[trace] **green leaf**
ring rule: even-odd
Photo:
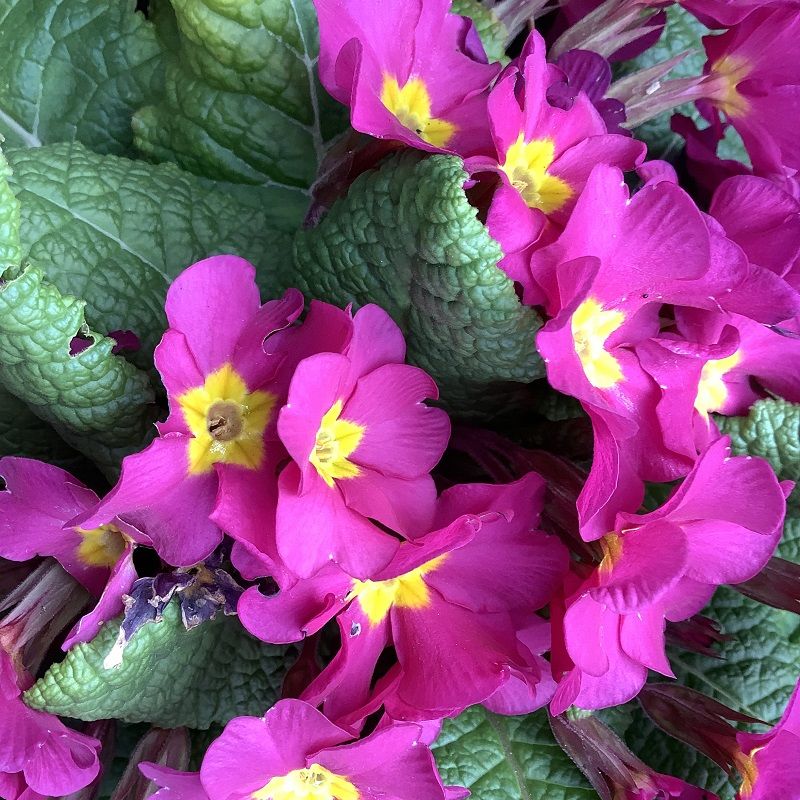
[[[20,264],[21,258],[20,229],[20,206],[8,182],[11,171],[3,154],[0,150],[0,275],[10,265]]]
[[[8,146],[37,147],[45,143],[78,140],[101,153],[125,153],[132,148],[131,118],[134,111],[155,96],[155,87],[163,82],[161,50],[152,27],[135,8],[135,0],[107,0],[90,4],[82,0],[0,0],[0,124],[0,131]]]
[[[542,323],[534,310],[520,305],[511,280],[496,266],[502,255],[500,245],[491,238],[468,201],[462,186],[467,178],[460,158],[438,155],[420,160],[415,153],[407,153],[387,160],[379,169],[362,174],[316,228],[298,232],[295,242],[295,273],[292,280],[315,296],[339,304],[376,302],[388,311],[406,334],[410,360],[429,371],[438,382],[445,401],[466,411],[468,405],[492,400],[490,385],[502,381],[530,382],[545,373],[534,345],[535,333]]]
[[[500,61],[506,63],[508,59],[505,53],[506,43],[509,37],[509,31],[503,23],[495,14],[493,10],[476,0],[453,0],[451,7],[451,13],[457,14],[471,18],[490,61]]]
[[[34,414],[25,403],[10,393],[0,385],[0,456],[20,456],[55,463],[67,469],[73,468],[79,458],[75,450],[71,448],[58,436],[53,428]]]
[[[32,708],[87,721],[114,718],[127,722],[147,722],[166,728],[183,726],[204,729],[215,723],[223,724],[240,715],[260,716],[278,699],[284,674],[295,651],[291,648],[264,644],[247,633],[236,618],[220,616],[189,631],[183,627],[177,603],[166,606],[162,621],[146,625],[138,631],[126,648],[121,666],[105,670],[103,663],[116,641],[119,621],[107,623],[93,641],[75,646],[62,662],[51,667],[25,695],[25,702]]]
[[[730,436],[733,451],[738,454],[747,454],[764,458],[768,461],[781,479],[800,481],[800,405],[778,398],[767,398],[758,401],[751,407],[746,417],[714,417],[722,432]]]
[[[169,165],[154,165],[112,156],[98,156],[75,142],[7,153],[14,173],[11,182],[21,204],[22,258],[36,264],[58,289],[86,300],[87,323],[103,333],[126,328],[135,332],[142,342],[142,350],[131,357],[140,366],[150,368],[152,351],[166,327],[163,305],[168,285],[187,265],[216,253],[234,253],[249,259],[259,267],[258,277],[263,290],[270,295],[276,290],[276,269],[291,258],[291,234],[303,209],[282,189],[264,190],[261,207],[242,203],[209,183]]]
[[[158,101],[141,109],[134,117],[135,143],[143,154],[158,161],[172,160],[194,173],[219,180],[256,185],[282,185],[304,190],[313,182],[324,153],[323,141],[346,126],[346,112],[323,92],[315,71],[318,42],[316,17],[311,0],[244,0],[232,3],[227,0],[172,0],[172,9],[164,1],[157,7],[156,24],[169,52],[164,92]]]
[[[147,375],[121,357],[111,354],[116,342],[92,332],[84,322],[84,302],[68,295],[62,295],[57,288],[47,282],[39,269],[31,266],[21,270],[9,268],[0,287],[0,381],[9,392],[26,402],[31,411],[54,427],[64,440],[111,473],[123,455],[141,446],[151,428],[153,395]],[[79,332],[93,343],[78,355],[70,356],[70,341]]]
[[[454,719],[445,720],[442,732],[433,747],[437,765],[444,784],[467,786],[471,791],[473,800],[596,800],[597,795],[575,765],[563,751],[552,736],[545,711],[518,717],[507,717],[494,714],[479,706],[474,706]]]

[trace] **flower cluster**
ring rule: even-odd
[[[504,251],[500,266],[544,321],[535,339],[551,389],[576,399],[591,426],[594,455],[574,500],[574,529],[566,532],[543,516],[552,478],[524,468],[504,482],[460,482],[438,467],[451,439],[451,421],[430,374],[406,362],[406,340],[396,321],[375,304],[343,309],[290,290],[262,304],[253,266],[235,255],[214,256],[188,267],[168,288],[167,329],[154,354],[170,410],[148,447],[123,459],[118,482],[101,498],[61,468],[22,458],[0,458],[0,557],[23,571],[0,614],[0,793],[12,800],[68,795],[98,776],[100,740],[22,702],[53,643],[68,651],[125,611],[137,577],[137,550],[147,547],[168,567],[189,569],[225,550],[244,585],[235,610],[246,631],[268,644],[303,643],[312,665],[292,699],[282,699],[262,717],[236,717],[210,746],[197,773],[149,763],[140,767],[165,800],[363,800],[441,800],[466,796],[463,789],[442,785],[429,748],[442,721],[477,703],[500,715],[606,708],[636,698],[652,671],[674,678],[664,639],[668,624],[689,620],[706,606],[719,585],[744,583],[763,571],[780,541],[791,483],[781,482],[765,459],[733,454],[716,415],[740,415],[768,394],[800,403],[800,206],[796,198],[800,72],[797,10],[777,3],[686,2],[691,11],[729,30],[707,41],[708,68],[678,99],[695,99],[719,140],[728,124],[741,133],[753,170],[729,176],[716,159],[710,206],[701,211],[667,162],[646,161],[646,146],[619,126],[626,109],[609,91],[610,69],[602,55],[574,47],[548,63],[545,39],[533,30],[509,64],[489,63],[471,20],[450,12],[450,0],[315,0],[320,24],[319,79],[332,96],[348,106],[355,130],[409,149],[462,157],[477,212]],[[781,723],[768,734],[739,734],[742,800],[777,797],[800,760],[797,691]],[[623,755],[629,780],[615,797],[711,797],[678,779],[658,774]],[[662,505],[644,504],[648,484],[676,484]],[[589,734],[562,721],[562,735],[580,752]],[[339,629],[324,665],[315,660],[321,635]],[[41,597],[59,597],[43,616]]]

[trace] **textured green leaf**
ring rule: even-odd
[[[751,407],[746,417],[716,417],[717,422],[722,431],[730,436],[733,451],[739,454],[747,454],[764,458],[769,461],[781,479],[800,481],[800,404],[793,403],[780,399],[767,398],[758,401]]]
[[[57,464],[65,468],[71,468],[79,457],[75,450],[71,448],[58,436],[53,428],[34,414],[25,403],[10,393],[0,385],[0,457],[11,455],[37,459]]]
[[[11,267],[0,287],[0,380],[7,390],[24,401],[38,417],[50,423],[67,442],[108,471],[112,471],[122,456],[146,440],[152,418],[153,395],[147,375],[121,357],[112,355],[115,341],[92,332],[84,322],[84,302],[62,293],[44,279],[43,272],[34,266],[19,270]],[[77,355],[70,356],[70,341],[79,331],[94,343]]]
[[[142,153],[158,161],[172,160],[194,173],[219,180],[256,185],[284,185],[304,190],[312,184],[323,156],[325,139],[346,125],[346,112],[324,93],[315,74],[318,39],[316,17],[311,0],[241,0],[172,0],[172,9],[164,1],[157,7],[156,24],[169,52],[164,93],[158,101],[141,109],[134,117],[135,143]]]
[[[422,160],[410,153],[388,159],[379,169],[362,174],[317,227],[296,234],[294,281],[314,295],[338,304],[375,302],[385,308],[406,333],[410,360],[429,371],[438,381],[445,401],[462,409],[489,399],[489,385],[502,381],[530,382],[544,373],[543,364],[534,347],[535,332],[542,323],[533,310],[520,305],[511,280],[496,266],[502,255],[500,245],[491,238],[467,200],[462,186],[467,177],[460,158],[436,155]]]
[[[477,0],[453,0],[450,12],[471,18],[473,22],[490,61],[508,61],[505,52],[506,43],[509,33],[507,28],[491,9]]]
[[[239,715],[261,715],[278,699],[282,681],[295,649],[264,644],[247,633],[236,618],[222,616],[188,631],[183,627],[177,603],[167,605],[161,622],[146,625],[138,631],[126,648],[121,667],[105,669],[102,664],[117,639],[118,622],[107,623],[93,641],[75,646],[60,664],[55,665],[25,694],[25,701],[31,707],[86,721],[114,718],[129,722],[150,722],[159,727],[188,727],[204,729],[215,723],[224,723]]]
[[[101,153],[126,153],[132,146],[131,118],[134,111],[155,96],[155,88],[163,82],[161,50],[152,27],[135,8],[135,0],[105,0],[91,4],[81,0],[0,0],[0,131],[8,146],[36,147],[44,143],[78,140]]]
[[[0,276],[7,266],[19,264],[21,260],[20,230],[20,209],[19,204],[8,182],[10,175],[10,169],[1,150],[0,152]]]
[[[456,718],[445,721],[442,732],[433,747],[438,768],[445,784],[466,786],[471,790],[473,800],[597,800],[597,795],[574,764],[553,738],[545,711],[518,717],[497,716],[480,706],[474,706]]]
[[[236,253],[259,265],[259,281],[267,294],[276,290],[275,270],[291,258],[291,237],[300,208],[283,189],[266,190],[262,207],[242,203],[203,180],[177,169],[174,165],[154,165],[112,156],[98,156],[75,142],[7,153],[13,172],[12,185],[22,205],[21,233],[23,258],[39,266],[55,286],[86,301],[87,320],[95,329],[105,332],[121,329],[132,329],[142,341],[143,349],[132,357],[139,366],[150,367],[152,350],[166,327],[163,305],[169,282],[190,263],[216,253]]]

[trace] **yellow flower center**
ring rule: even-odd
[[[611,573],[614,567],[618,562],[622,555],[623,545],[622,538],[619,534],[611,532],[605,535],[599,542],[601,548],[603,553],[603,558],[598,568],[602,576],[606,576]]]
[[[187,424],[194,437],[189,444],[189,474],[201,474],[209,471],[215,463],[235,464],[250,469],[259,468],[264,456],[263,435],[276,401],[275,395],[265,391],[249,392],[244,381],[230,364],[226,364],[206,378],[203,386],[192,388],[177,398]]]
[[[741,117],[746,115],[750,108],[750,102],[738,91],[738,84],[747,78],[752,70],[751,65],[745,60],[739,57],[731,56],[725,56],[713,64],[711,68],[711,74],[721,79],[721,86],[714,98],[714,102],[720,110],[730,117]]]
[[[556,211],[563,207],[573,194],[572,188],[561,178],[549,174],[548,170],[553,163],[555,152],[554,142],[549,139],[526,141],[521,133],[516,141],[508,150],[504,161],[501,167],[529,207],[538,208],[546,214]]]
[[[398,120],[406,128],[414,132],[425,141],[436,147],[445,147],[456,132],[456,125],[444,119],[434,118],[431,113],[430,95],[423,80],[417,77],[411,77],[401,88],[396,78],[388,74],[384,74],[381,96],[381,102]]]
[[[348,458],[357,448],[365,432],[365,427],[345,419],[340,419],[343,403],[338,399],[323,417],[315,438],[315,445],[308,459],[329,487],[334,487],[334,479],[343,479],[355,477],[361,473],[359,467]]]
[[[307,768],[294,770],[286,775],[273,778],[261,789],[250,795],[255,800],[359,800],[360,794],[357,788],[343,776],[336,774],[317,764],[313,764]]]
[[[113,567],[119,559],[125,547],[125,536],[117,527],[111,524],[104,524],[97,528],[88,530],[77,527],[73,529],[80,535],[82,540],[77,550],[77,555],[80,561],[87,566],[102,567]]]
[[[694,408],[706,418],[709,412],[718,411],[724,403],[729,393],[723,377],[741,361],[741,351],[736,350],[732,355],[722,359],[711,359],[703,366],[694,403]]]
[[[754,756],[761,748],[756,748],[747,754],[741,751],[734,756],[734,765],[742,777],[742,782],[737,796],[745,799],[751,796],[758,776],[758,771]]]
[[[430,593],[423,576],[433,571],[443,562],[446,556],[442,555],[427,562],[414,570],[392,579],[382,581],[354,580],[352,588],[346,599],[351,600],[357,598],[363,611],[373,625],[377,625],[384,620],[393,606],[397,607],[417,610],[427,607],[430,602]]]
[[[587,379],[595,387],[601,389],[611,388],[624,379],[620,363],[603,347],[609,336],[621,326],[626,316],[618,310],[604,310],[601,304],[593,298],[589,298],[578,306],[571,318],[571,329],[575,351],[578,356]]]

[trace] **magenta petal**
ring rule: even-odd
[[[364,426],[366,432],[351,458],[356,463],[397,477],[414,478],[430,471],[440,459],[450,435],[449,417],[443,410],[425,405],[424,400],[438,398],[438,391],[433,379],[420,369],[402,364],[388,364],[374,370],[358,380],[352,395],[344,406],[343,417]]]
[[[401,364],[405,361],[406,347],[404,338],[400,329],[385,310],[374,304],[368,304],[357,311],[353,318],[353,336],[346,353],[351,362],[351,378],[354,382],[360,377],[386,364]]]
[[[299,317],[303,309],[304,303],[303,295],[297,289],[288,289],[280,300],[268,301],[248,320],[242,331],[232,355],[232,361],[234,368],[251,390],[262,387],[276,372],[280,365],[283,354],[279,350],[271,357],[266,354],[264,348],[265,340],[273,334],[286,328]]]
[[[0,738],[0,772],[22,772],[29,787],[34,791],[46,796],[62,797],[87,786],[94,780],[100,769],[98,754],[100,742],[68,728],[56,717],[50,714],[30,709],[24,705],[20,697],[5,698],[0,694],[0,717],[3,727],[3,734]]]
[[[77,622],[68,635],[62,646],[62,650],[66,651],[76,644],[91,641],[97,634],[104,623],[118,615],[123,611],[123,595],[128,594],[134,582],[138,577],[133,561],[133,546],[128,542],[124,551],[120,558],[113,568],[107,583],[97,604],[94,608]]]
[[[278,495],[278,485],[277,468],[279,461],[285,457],[285,453],[278,443],[266,442],[264,463],[255,470],[232,465],[218,465],[217,472],[219,483],[215,504],[210,515],[212,521],[233,538],[247,543],[274,562],[277,557],[275,538],[275,523]]]
[[[192,388],[203,385],[205,378],[190,348],[185,334],[178,330],[168,329],[164,334],[154,353],[154,359],[169,397],[172,411],[182,422],[182,431],[189,433],[181,410],[174,401],[176,397]]]
[[[143,762],[139,764],[140,772],[161,788],[153,794],[148,796],[153,800],[210,800],[201,782],[200,773],[188,773],[151,763]]]
[[[107,569],[88,566],[80,561],[76,552],[82,540],[72,527],[66,527],[65,523],[93,506],[97,500],[96,495],[65,471],[51,465],[25,458],[5,457],[0,460],[0,477],[5,483],[5,490],[0,491],[0,556],[15,561],[23,561],[38,556],[54,556],[67,571],[95,595],[100,593],[108,574]]]
[[[353,388],[349,378],[350,362],[344,355],[325,353],[312,356],[299,363],[290,384],[287,402],[278,417],[278,433],[287,450],[304,474],[315,469],[310,465],[309,458],[315,446],[316,435],[323,417],[339,399],[345,402]]]
[[[345,597],[352,587],[352,579],[335,565],[327,565],[311,578],[299,581],[293,585],[281,589],[276,595],[264,596],[257,587],[248,588],[238,601],[237,612],[245,628],[263,641],[273,643],[286,643],[298,641],[316,632],[345,606]]]
[[[489,698],[508,677],[506,665],[519,663],[517,640],[507,614],[478,615],[444,600],[431,588],[429,606],[419,610],[394,608],[391,612],[393,637],[403,675],[397,691],[401,700],[419,711],[422,718],[431,712],[441,716]]]
[[[316,704],[323,703],[327,717],[348,725],[360,723],[362,718],[375,709],[366,707],[373,702],[371,698],[375,668],[381,654],[389,642],[389,625],[387,620],[373,624],[366,616],[356,600],[337,619],[341,640],[341,648],[323,671],[303,693],[303,699]]]
[[[216,473],[188,476],[188,437],[181,434],[169,434],[156,439],[145,451],[124,458],[119,482],[95,508],[72,521],[73,525],[92,528],[108,522],[116,516],[148,535],[160,556],[174,566],[188,566],[201,560],[211,553],[222,539],[222,532],[209,518],[214,504],[217,486]]]
[[[687,566],[688,552],[686,538],[681,528],[664,521],[652,523],[621,535],[621,555],[606,569],[600,566],[600,585],[590,591],[591,596],[597,601],[622,614],[635,612],[655,602],[675,584],[684,573]]]
[[[605,609],[587,593],[567,608],[564,618],[564,630],[565,644],[570,658],[581,671],[589,675],[602,676],[608,671],[609,665],[607,649],[616,640],[619,621],[619,616]]]
[[[338,484],[348,507],[366,518],[374,519],[396,532],[409,538],[415,538],[428,531],[434,514],[436,499],[436,489],[433,479],[427,474],[414,479],[409,479],[386,476],[378,472],[364,470],[356,479],[341,480]]]
[[[449,553],[437,569],[426,576],[426,581],[433,586],[448,600],[477,612],[509,611],[517,608],[532,611],[546,604],[560,585],[568,564],[568,552],[557,539],[536,530],[541,502],[543,485],[540,476],[532,474],[508,486],[476,486],[482,495],[489,488],[495,496],[485,504],[486,512],[482,527],[471,542]],[[514,564],[514,579],[509,581],[508,564]]]
[[[280,701],[268,711],[263,718],[239,717],[230,721],[221,735],[212,743],[204,757],[200,773],[203,784],[211,800],[227,800],[231,796],[232,780],[235,779],[236,796],[246,797],[264,787],[270,779],[307,766],[307,755],[325,747],[335,746],[350,738],[349,734],[328,721],[321,713],[307,703],[297,700],[288,699]]]
[[[365,518],[347,507],[337,487],[329,487],[314,472],[304,494],[300,493],[300,472],[296,465],[290,463],[282,472],[279,481],[279,500],[277,512],[277,547],[280,557],[291,570],[301,577],[309,577],[330,561],[340,564],[348,573],[356,577],[366,578],[387,565],[398,548],[399,542],[373,525]]]
[[[177,277],[168,290],[165,307],[170,327],[184,334],[198,366],[204,375],[210,374],[230,360],[238,340],[248,321],[260,308],[259,291],[255,283],[255,268],[247,261],[237,256],[222,255],[209,258],[192,265]]]
[[[395,800],[444,800],[444,790],[436,770],[431,751],[420,741],[421,729],[416,725],[395,724],[389,727],[378,730],[365,739],[330,750],[322,750],[313,759],[336,774],[345,775],[365,796]]]
[[[662,608],[658,606],[652,606],[632,614],[627,614],[622,619],[620,630],[620,645],[622,650],[633,660],[668,677],[675,677],[666,655],[664,638],[665,622]]]

